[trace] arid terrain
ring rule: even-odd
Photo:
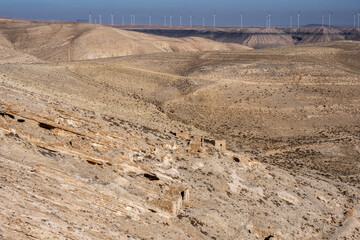
[[[292,44],[277,48],[252,49],[251,44],[226,43],[196,36],[173,38],[84,23],[44,23],[5,19],[0,20],[0,239],[282,239],[360,239],[360,42],[342,39],[330,39],[310,44],[311,33],[306,44]],[[226,140],[226,150],[209,141],[201,142],[202,136],[207,139]],[[253,41],[259,46],[274,41],[263,36],[261,41]]]
[[[147,26],[136,26],[132,27],[128,26],[117,26],[117,27],[139,32],[154,34],[159,36],[178,37],[199,37],[209,39],[220,42],[229,43],[236,43],[253,48],[258,49],[285,46],[289,46],[329,42],[343,40],[360,41],[360,32],[359,28],[341,27],[334,27],[330,28],[326,27],[317,27],[319,26],[309,27],[303,26],[299,28],[279,27],[267,28],[263,27],[215,27],[217,28],[196,26],[193,28],[186,27],[180,28],[175,26],[174,28],[159,26],[155,28],[150,28]]]

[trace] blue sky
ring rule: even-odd
[[[177,24],[180,15],[183,15],[183,24],[188,24],[190,15],[193,15],[193,24],[202,24],[202,18],[205,17],[206,24],[211,25],[213,12],[216,12],[218,25],[239,25],[240,21],[240,12],[244,12],[244,25],[265,25],[266,21],[266,15],[271,12],[273,25],[288,25],[290,15],[294,15],[294,23],[296,14],[301,10],[301,24],[321,23],[321,16],[324,12],[327,21],[328,12],[333,12],[332,22],[336,25],[345,25],[352,26],[354,13],[360,11],[360,0],[304,0],[300,1],[284,0],[198,0],[99,0],[0,0],[0,16],[16,18],[70,20],[87,19],[90,12],[94,17],[101,14],[104,22],[110,22],[110,14],[115,14],[115,21],[121,21],[121,16],[125,16],[125,21],[130,22],[129,14],[136,14],[136,23],[147,23],[149,14],[152,14],[154,24],[158,24],[163,23],[164,15],[169,16],[172,11],[173,19],[173,24]]]

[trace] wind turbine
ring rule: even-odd
[[[360,12],[358,12],[357,16],[358,14],[358,21],[357,26],[359,29],[360,25]]]
[[[170,28],[172,28],[172,14],[171,12],[170,19]]]
[[[298,28],[300,28],[300,19],[301,13],[300,15],[300,11],[299,9],[298,16]]]
[[[153,26],[152,25],[152,14],[150,14],[149,17],[149,27]]]
[[[190,15],[190,29],[192,29],[192,17],[194,16]]]
[[[102,15],[99,15],[99,24],[102,24]]]
[[[271,28],[271,12],[269,15],[269,28]]]
[[[240,26],[242,29],[243,25],[243,18],[244,14],[242,11],[240,14]]]
[[[111,16],[111,26],[114,26],[114,15],[113,14],[109,15]]]
[[[329,28],[331,28],[331,16],[334,14],[331,12],[329,12]]]
[[[92,16],[93,15],[89,14],[89,23],[92,23]]]
[[[213,26],[215,30],[216,27],[216,13],[214,13],[213,16]]]
[[[181,29],[182,25],[182,16],[180,14],[180,16],[179,19],[180,17],[179,21],[180,25],[179,23]]]
[[[356,28],[356,13],[354,13],[354,28]]]
[[[324,21],[325,17],[323,13],[322,15],[322,29],[324,26]]]
[[[290,17],[290,28],[292,28],[293,18],[292,14]]]
[[[164,25],[166,28],[167,24],[167,17],[168,16],[164,15]]]
[[[268,28],[269,21],[268,17],[269,18],[267,14],[266,17],[266,28]]]
[[[205,27],[205,17],[203,17],[203,25],[202,23],[203,26],[203,30]]]
[[[135,15],[130,15],[131,19],[131,27],[135,26]]]
[[[356,13],[354,13],[354,28],[356,28]]]

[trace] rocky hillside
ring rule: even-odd
[[[80,104],[81,100],[74,104],[42,94],[11,86],[1,78],[0,125],[0,187],[2,191],[0,198],[0,236],[4,238],[35,238],[148,239],[179,239],[183,238],[204,239],[226,239],[231,238],[254,239],[355,239],[360,236],[358,231],[360,212],[357,201],[359,190],[340,182],[330,182],[322,176],[309,172],[289,172],[261,162],[263,157],[243,152],[222,151],[209,144],[194,150],[185,140],[160,129],[153,129],[127,121],[127,115],[104,115],[100,104],[97,111],[93,111],[85,104]],[[180,123],[176,123],[165,118],[164,122],[169,122],[168,127],[174,124],[184,131],[187,127]]]
[[[360,84],[359,42],[351,41],[255,50],[234,51],[241,45],[231,45],[195,38],[177,40],[87,24],[59,23],[37,23],[21,21],[5,20],[1,22],[0,91],[0,238],[9,239],[268,239],[360,239],[360,233],[360,147]],[[119,39],[124,39],[123,45],[99,44],[98,39],[102,36],[108,36],[105,42],[118,44]],[[198,51],[208,47],[220,46],[232,51]],[[119,54],[125,49],[130,56],[102,58],[114,53]],[[66,59],[68,46],[75,46]],[[262,37],[255,43],[262,44],[267,39]],[[178,46],[178,50],[169,50],[168,46]]]

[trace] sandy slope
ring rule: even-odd
[[[44,62],[31,55],[16,51],[11,48],[3,47],[5,46],[0,46],[0,54],[1,52],[0,59],[0,64],[4,64],[5,63],[9,64],[14,63],[35,63]]]
[[[15,50],[12,44],[5,36],[1,35],[0,36],[0,64],[5,63],[32,62],[41,62],[35,57]]]
[[[254,28],[252,29],[250,28],[241,33],[249,36],[244,40],[243,44],[250,47],[255,48],[275,47],[282,46],[289,46],[294,45],[294,42],[290,35],[284,34],[281,30],[274,28],[266,28],[260,29]]]
[[[79,60],[143,54],[159,52],[198,51],[213,51],[211,50],[234,51],[249,49],[237,44],[229,44],[195,38],[175,39],[126,31],[103,26],[84,23],[44,23],[13,21],[8,20],[4,21],[0,20],[0,44],[6,47],[10,47],[19,52],[28,54],[45,61],[58,61]]]
[[[298,40],[300,44],[319,43],[336,41],[345,40],[346,36],[343,35],[341,29],[335,28],[302,28],[298,29],[294,29],[291,31],[294,38]]]

